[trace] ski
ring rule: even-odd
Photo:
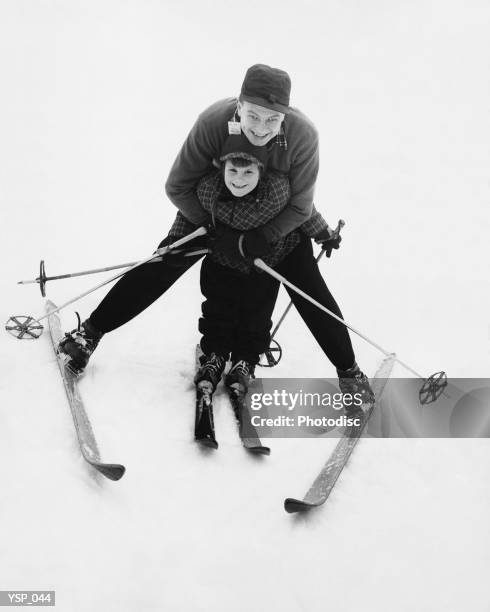
[[[245,449],[253,454],[270,455],[270,448],[266,446],[262,445],[261,441],[256,431],[251,422],[246,401],[246,392],[232,387],[226,387],[226,388],[238,425],[240,439]]]
[[[63,336],[61,325],[58,313],[53,313],[48,318],[48,322],[51,340],[65,389],[74,423],[80,450],[85,461],[99,472],[109,479],[117,481],[125,474],[125,468],[122,464],[106,463],[102,461],[100,455],[91,424],[84,407],[83,401],[78,388],[77,376],[66,367],[63,358],[57,353],[57,347]],[[56,305],[48,299],[46,305],[46,313],[56,309]]]
[[[215,435],[212,398],[213,392],[211,382],[203,381],[196,386],[196,408],[195,431],[195,440],[202,445],[210,448],[217,449],[218,445]]]
[[[195,440],[203,446],[210,448],[217,449],[218,445],[215,434],[213,408],[213,388],[211,383],[207,381],[202,381],[196,385],[195,423]],[[196,345],[196,373],[201,364],[200,358],[203,354],[199,345]]]
[[[329,458],[303,499],[287,498],[284,502],[284,508],[289,513],[306,511],[319,506],[325,503],[357,443],[361,437],[370,418],[380,398],[393,367],[396,355],[392,354],[383,361],[372,382],[372,386],[376,399],[365,412],[360,425],[346,428]]]
[[[196,408],[195,431],[195,440],[205,446],[216,449],[218,445],[215,435],[213,408],[213,387],[208,381],[201,381],[196,387]],[[250,418],[246,401],[246,393],[234,388],[225,386],[226,391],[232,406],[237,422],[240,439],[245,449],[253,454],[270,455],[270,449],[262,444],[255,429],[251,424]],[[196,372],[201,364],[200,358],[203,354],[199,344],[196,347]]]

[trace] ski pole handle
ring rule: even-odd
[[[337,226],[333,232],[331,238],[337,239],[340,233],[340,232],[345,225],[345,221],[343,219],[339,219]]]

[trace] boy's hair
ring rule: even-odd
[[[264,165],[260,161],[250,156],[243,154],[237,153],[236,156],[230,156],[225,159],[221,161],[222,167],[224,170],[225,165],[228,160],[236,167],[242,168],[247,167],[254,164],[258,166],[259,170],[262,171]]]
[[[245,153],[237,153],[235,154],[230,154],[224,159],[220,160],[220,169],[223,176],[224,176],[225,170],[226,161],[230,161],[235,167],[240,168],[245,168],[254,165],[258,167],[259,174],[259,178],[261,178],[263,174],[264,170],[264,165],[258,160],[256,158]]]

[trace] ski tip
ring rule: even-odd
[[[253,455],[268,456],[270,455],[271,451],[272,450],[268,447],[264,446],[257,446],[253,447],[246,447],[246,450]]]
[[[305,501],[292,498],[287,498],[284,502],[284,509],[289,513],[294,513],[301,512],[309,510],[316,506]]]
[[[125,473],[126,469],[124,465],[118,464],[108,464],[103,463],[99,464],[93,464],[96,469],[102,474],[111,480],[116,481],[120,480]]]
[[[197,442],[202,446],[206,448],[217,449],[218,449],[218,443],[214,438],[206,436],[201,438],[196,438],[196,442]]]

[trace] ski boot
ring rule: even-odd
[[[87,365],[91,355],[93,353],[104,333],[97,330],[91,323],[89,319],[80,324],[80,318],[78,328],[69,333],[65,333],[65,337],[59,342],[57,349],[58,354],[64,357],[65,367],[77,376],[81,374]]]
[[[225,384],[228,388],[244,394],[248,391],[250,381],[254,376],[255,365],[245,360],[240,360],[236,361],[234,360],[231,368],[225,377]]]
[[[225,377],[225,384],[238,426],[240,438],[245,449],[253,454],[262,455],[270,455],[270,448],[262,444],[255,428],[251,423],[251,419],[247,404],[246,398],[249,384],[254,375],[255,365],[245,360],[237,360],[233,359],[232,366],[230,370]]]
[[[355,403],[350,406],[345,406],[345,412],[348,417],[352,417],[363,416],[365,410],[366,410],[375,403],[375,396],[367,377],[360,369],[356,362],[350,369],[344,371],[337,369],[337,373],[339,378],[339,386],[342,394],[349,394],[353,396],[357,393],[355,400],[360,394],[362,402],[362,407]]]
[[[200,367],[195,375],[194,382],[198,388],[209,388],[211,393],[213,393],[219,383],[225,368],[227,359],[223,356],[215,354],[214,352],[209,355],[202,355],[200,358]],[[203,383],[208,383],[207,385]]]

